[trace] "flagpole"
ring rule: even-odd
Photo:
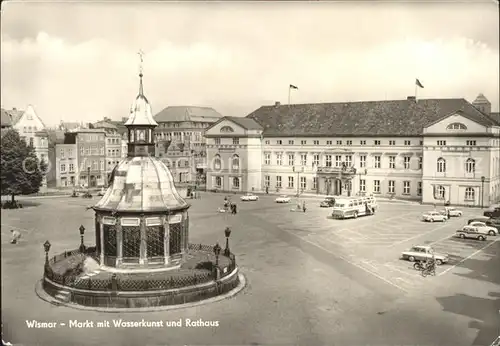
[[[291,89],[293,88],[289,87],[288,100],[288,105],[290,105],[291,93]]]

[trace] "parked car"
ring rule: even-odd
[[[240,200],[243,201],[258,201],[259,199],[259,197],[251,193],[247,193],[246,195],[240,197]]]
[[[473,218],[468,220],[468,225],[469,225],[474,222],[482,222],[489,226],[496,228],[500,233],[500,218],[491,218],[483,216],[482,216],[480,217]]]
[[[435,222],[437,221],[444,222],[447,220],[447,216],[440,213],[436,211],[429,211],[431,212],[424,213],[422,216],[422,220],[428,222]]]
[[[331,196],[327,196],[320,204],[320,207],[333,207],[335,203],[335,198]]]
[[[488,210],[484,211],[483,215],[487,217],[494,218],[500,218],[500,205],[493,205],[489,207]]]
[[[289,203],[291,200],[291,198],[285,195],[282,195],[275,199],[276,204],[277,203]]]
[[[498,235],[498,229],[492,226],[489,226],[482,222],[475,221],[463,227],[463,229],[474,229],[479,233],[485,235],[495,236]]]
[[[441,213],[441,214],[452,217],[461,217],[463,214],[464,213],[460,210],[454,207],[445,207],[445,209],[439,212]]]
[[[101,188],[101,190],[96,194],[99,196],[104,196],[105,192],[106,194],[106,190],[105,188]]]
[[[437,265],[441,265],[441,264],[449,262],[449,256],[446,254],[435,253],[432,247],[428,246],[414,246],[410,249],[402,252],[401,259],[407,260],[411,262],[418,261],[426,261],[434,257]]]
[[[464,239],[472,239],[484,241],[487,239],[487,235],[481,233],[477,231],[474,227],[466,226],[463,229],[459,230],[457,230],[455,236]]]

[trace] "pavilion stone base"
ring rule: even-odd
[[[189,256],[194,257],[199,256],[203,261],[194,261],[198,264],[193,268],[182,267],[166,271],[160,270],[121,272],[103,270],[99,269],[91,273],[72,275],[69,271],[61,275],[60,269],[62,261],[76,262],[78,258],[88,256],[75,251],[56,256],[46,266],[42,283],[43,291],[56,301],[69,307],[73,304],[81,306],[100,308],[118,308],[125,309],[150,308],[183,304],[197,302],[226,294],[239,286],[240,282],[240,276],[234,255],[219,257],[219,265],[214,267],[211,256],[215,256],[207,249],[191,249]]]

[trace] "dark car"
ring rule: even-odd
[[[491,207],[483,213],[484,216],[492,218],[500,218],[500,206],[498,205],[496,205]]]
[[[320,207],[333,207],[335,203],[335,198],[333,197],[329,197],[329,196],[325,198],[325,200],[320,203]]]

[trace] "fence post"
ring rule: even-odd
[[[111,283],[112,289],[113,291],[117,291],[118,290],[118,286],[117,277],[116,273],[114,273],[111,278]]]
[[[88,283],[88,289],[91,290],[92,288],[91,278],[89,276]]]

